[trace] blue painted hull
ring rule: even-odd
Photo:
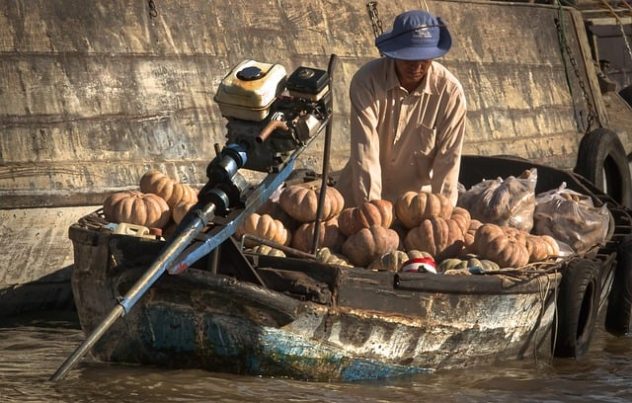
[[[174,368],[203,368],[214,371],[324,381],[350,381],[380,379],[430,372],[437,369],[475,365],[501,359],[532,357],[535,349],[546,357],[550,349],[549,339],[555,304],[553,293],[560,275],[545,276],[506,290],[498,279],[479,278],[481,290],[474,290],[460,278],[429,275],[424,281],[427,291],[393,290],[395,273],[368,272],[362,269],[337,269],[335,299],[327,304],[305,301],[274,290],[194,268],[180,275],[162,277],[131,312],[114,325],[92,351],[96,358],[107,361],[153,364]],[[91,263],[77,267],[73,276],[73,287],[82,325],[87,332],[95,328],[116,301],[142,273],[147,262],[137,256],[146,255],[148,262],[161,245],[136,239],[74,228],[71,232],[78,262],[88,259]],[[489,286],[498,287],[498,293],[490,292]],[[446,287],[446,292],[436,291],[437,287]],[[432,284],[439,277],[444,283]]]

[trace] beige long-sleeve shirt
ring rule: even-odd
[[[437,62],[433,62],[420,86],[410,93],[400,85],[393,59],[382,58],[370,62],[359,69],[352,79],[350,90],[351,106],[350,126],[351,134],[351,147],[349,161],[343,170],[337,188],[345,195],[346,206],[356,206],[367,200],[386,199],[395,202],[400,195],[407,191],[427,191],[444,194],[456,205],[460,159],[465,127],[466,102],[461,84],[446,68]]]

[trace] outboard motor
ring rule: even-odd
[[[223,79],[218,89],[215,99],[223,116],[227,119],[227,147],[237,147],[247,153],[248,157],[243,168],[265,172],[272,172],[293,151],[307,143],[325,128],[331,113],[331,93],[329,87],[329,77],[326,71],[309,67],[299,67],[288,78],[284,67],[278,64],[263,63],[252,60],[245,60],[232,69]]]

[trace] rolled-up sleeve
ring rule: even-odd
[[[350,189],[345,189],[347,196],[351,205],[359,205],[363,202],[369,200],[380,199],[382,191],[382,176],[380,162],[380,142],[377,130],[378,118],[374,91],[369,82],[356,74],[351,83],[350,90],[351,109],[350,114],[350,138],[351,142],[349,163]]]
[[[440,193],[447,197],[451,200],[453,205],[456,205],[458,195],[457,188],[460,167],[461,153],[465,131],[466,105],[465,97],[460,86],[455,86],[446,99],[446,103],[441,118],[437,121],[436,130],[437,139],[436,150],[432,167],[432,173],[431,184],[433,193]]]

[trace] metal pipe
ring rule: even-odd
[[[218,247],[213,250],[209,258],[210,265],[210,269],[211,273],[216,274],[218,273],[219,260],[219,256],[220,248]]]
[[[329,172],[329,164],[331,144],[331,136],[333,120],[333,110],[334,102],[332,82],[333,82],[333,73],[337,63],[337,57],[335,54],[331,54],[328,66],[329,86],[331,93],[331,106],[325,134],[325,140],[323,158],[322,181],[320,191],[313,237],[312,248],[312,253],[316,254],[319,246],[320,228],[320,224],[322,217],[322,211],[326,195],[327,187],[327,183]]]
[[[262,129],[260,133],[256,138],[256,143],[262,143],[267,140],[270,135],[277,129],[281,129],[285,131],[289,130],[289,129],[285,121],[279,120],[275,120],[273,119]]]

